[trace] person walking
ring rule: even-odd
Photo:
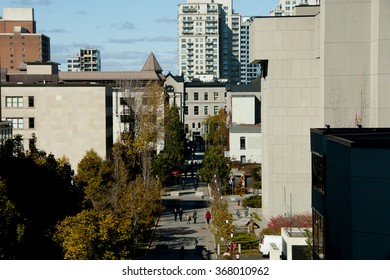
[[[176,206],[174,209],[174,220],[177,221],[178,209]]]
[[[198,214],[196,210],[193,211],[193,216],[194,224],[195,224],[198,217]]]
[[[205,215],[205,217],[208,225],[210,223],[211,215],[210,211],[208,209]]]
[[[190,216],[189,212],[186,213],[186,218],[187,224],[190,224],[191,222],[191,214]]]
[[[179,216],[179,220],[182,221],[183,211],[184,210],[180,207],[178,212]]]

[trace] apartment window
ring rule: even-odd
[[[30,107],[34,107],[35,106],[34,97],[33,96],[29,96],[28,99],[28,106]]]
[[[246,138],[244,137],[240,137],[240,148],[241,150],[245,150],[246,148]]]
[[[240,158],[241,163],[244,164],[246,163],[246,156],[245,155],[241,155]]]
[[[214,101],[217,101],[219,96],[219,93],[218,92],[214,92]]]
[[[194,115],[199,115],[199,106],[194,106]]]
[[[198,129],[202,128],[201,127],[201,123],[199,121],[198,125]]]
[[[184,109],[184,114],[187,115],[188,115],[188,106],[185,106]]]
[[[214,106],[214,115],[218,115],[219,107],[218,106]]]
[[[322,260],[325,259],[325,220],[323,216],[313,209],[312,213],[313,227],[313,249],[314,257]]]
[[[12,123],[14,129],[23,129],[24,127],[24,125],[23,118],[6,118],[6,121],[8,121]]]
[[[192,123],[192,128],[195,129],[195,123]]]
[[[326,158],[322,155],[316,153],[312,153],[312,188],[323,194],[325,194],[325,190],[326,182],[325,183],[326,175]]]
[[[199,93],[198,92],[194,92],[194,100],[197,101],[199,100]]]
[[[128,105],[127,102],[127,98],[121,97],[120,98],[120,105]]]
[[[23,97],[6,97],[6,107],[13,108],[22,108],[23,106]]]
[[[35,119],[33,118],[29,118],[29,128],[31,129],[35,128]]]
[[[208,115],[208,106],[204,106],[204,115]]]
[[[207,101],[208,101],[208,92],[205,92],[204,95],[204,100]]]

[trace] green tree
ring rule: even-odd
[[[227,181],[230,170],[228,166],[228,160],[225,158],[223,148],[220,146],[209,146],[205,152],[203,161],[202,166],[200,170],[200,174],[205,182],[211,183],[219,188],[221,187],[223,182]]]
[[[20,216],[15,206],[9,199],[7,195],[5,183],[0,179],[0,259],[13,259],[17,258],[17,252],[19,251],[24,239],[25,227]]]
[[[169,172],[180,167],[184,161],[185,145],[185,136],[183,130],[182,124],[180,121],[180,117],[178,109],[176,106],[168,107],[165,119],[165,131],[164,146],[164,150],[153,159],[153,168],[154,174],[158,175],[162,182],[165,182],[168,178],[170,173]]]
[[[219,146],[226,147],[227,145],[227,138],[228,134],[227,123],[227,117],[226,113],[224,109],[220,109],[217,115],[213,116],[210,116],[206,119],[205,124],[209,129],[208,139],[209,145]]]

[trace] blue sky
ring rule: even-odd
[[[60,70],[66,71],[66,57],[84,47],[93,47],[101,50],[102,62],[102,71],[126,71],[141,70],[150,52],[154,53],[166,75],[169,71],[177,75],[177,18],[178,4],[187,2],[184,0],[115,0],[107,1],[85,0],[2,0],[0,4],[1,14],[3,8],[20,7],[29,7],[34,8],[37,31],[50,37],[51,43],[51,60],[61,63]],[[268,15],[270,10],[278,5],[278,0],[233,0],[234,11],[247,16],[261,16]]]

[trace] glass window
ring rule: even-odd
[[[218,106],[214,106],[214,115],[218,115],[219,107]]]
[[[219,93],[218,92],[214,92],[214,101],[217,101],[219,96]]]
[[[325,259],[325,220],[323,216],[319,213],[317,211],[313,210],[312,214],[313,226],[313,249],[314,257],[322,260]]]
[[[23,107],[23,97],[6,97],[6,107],[20,108]]]
[[[208,106],[204,106],[204,115],[208,115]]]
[[[29,128],[31,129],[35,128],[35,119],[33,118],[29,118]]]
[[[204,100],[207,101],[208,101],[208,92],[205,92],[204,95]]]
[[[184,114],[187,115],[188,115],[188,106],[185,106],[184,109]]]
[[[325,183],[326,172],[325,167],[326,169],[326,158],[323,156],[316,153],[312,153],[312,188],[320,192],[320,193],[325,194],[325,190],[326,182]]]
[[[199,100],[199,93],[198,92],[194,92],[194,100],[197,101]]]
[[[8,121],[12,122],[13,128],[16,129],[23,129],[24,127],[24,125],[23,118],[6,118],[6,121]]]
[[[199,115],[199,106],[194,106],[194,115]]]
[[[241,150],[245,150],[246,148],[246,138],[244,137],[240,137],[240,148]]]

